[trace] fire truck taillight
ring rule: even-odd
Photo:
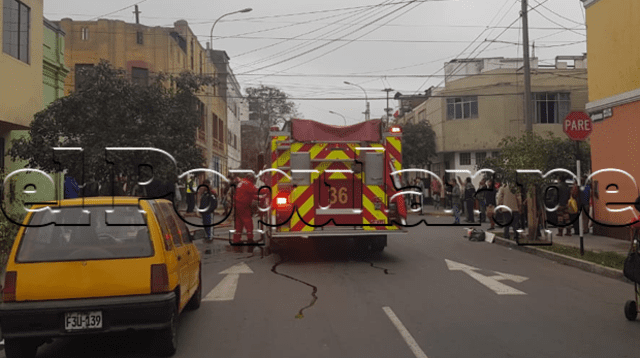
[[[287,198],[285,197],[277,197],[276,200],[276,204],[279,206],[286,205],[287,203]]]
[[[402,131],[400,127],[394,126],[390,128],[390,132],[393,133],[401,133]]]

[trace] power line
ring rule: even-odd
[[[261,70],[270,67],[286,62],[290,61],[310,53],[327,46],[334,42],[327,42],[329,43],[322,44],[311,49],[283,60],[277,62],[272,64],[255,69],[248,71],[251,72]],[[348,33],[341,37],[342,38],[353,34],[370,26],[383,18],[392,14],[406,7],[412,3],[404,5],[399,8],[392,11],[367,23]],[[372,31],[370,31],[360,36],[360,37],[364,36]],[[350,42],[346,43],[349,44]]]
[[[532,7],[531,10],[535,10],[538,14],[547,20],[555,24],[556,25],[563,27],[565,30],[570,31],[581,36],[587,37],[586,36],[586,34],[580,33],[564,26],[563,25],[558,23],[551,19],[546,16],[538,10],[536,9],[537,5],[536,7]],[[540,6],[544,3],[541,3],[537,6]]]
[[[148,0],[142,0],[140,1],[135,3],[131,5],[127,6],[123,8],[106,14],[94,17],[88,20],[89,21],[113,14],[127,9],[144,2]]]
[[[563,19],[574,23],[575,24],[579,25],[584,26],[584,23],[581,23],[571,19],[559,14],[543,5],[545,3],[540,3],[536,0],[533,0],[537,3],[543,8],[557,16]]]
[[[333,33],[338,33],[351,27],[355,26],[362,21],[366,20],[366,14],[373,12],[373,14],[369,14],[368,17],[376,13],[385,11],[385,9],[381,7],[358,12],[357,14],[347,17],[347,19],[356,16],[360,18],[352,20],[352,24],[348,26],[335,29],[326,32],[321,36],[327,36]],[[309,42],[302,44],[295,45],[287,51],[281,51],[279,54],[270,56],[264,58],[247,64],[242,65],[238,68],[248,67],[271,60],[276,58],[285,56],[289,54],[294,51],[307,47],[318,41],[309,41]],[[325,30],[324,26],[303,34],[305,35],[309,33],[315,32],[319,30]],[[390,2],[392,0],[384,0],[380,5]],[[333,23],[337,23],[340,21],[336,21]]]

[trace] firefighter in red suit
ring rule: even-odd
[[[258,198],[258,190],[250,179],[246,178],[236,178],[236,184],[234,200],[235,210],[235,231],[233,239],[233,243],[239,243],[241,240],[241,235],[244,229],[246,229],[249,243],[253,241],[253,230],[252,207],[252,202]]]

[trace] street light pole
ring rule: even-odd
[[[213,49],[213,30],[218,21],[226,16],[238,13],[246,13],[252,11],[252,8],[246,8],[244,9],[228,13],[221,16],[213,23],[210,33],[210,45],[212,51]]]
[[[364,94],[365,94],[366,106],[365,117],[365,121],[368,121],[370,118],[370,105],[369,103],[367,94],[365,89],[359,85],[346,81],[343,82],[348,85],[352,85],[358,87],[363,90]]]
[[[347,125],[345,116],[339,113],[333,111],[329,111],[330,113],[338,115],[342,117],[344,121],[345,126]]]

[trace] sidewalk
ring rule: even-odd
[[[629,252],[630,242],[625,240],[616,239],[608,237],[595,235],[590,233],[583,233],[583,241],[584,249],[587,250],[597,252],[614,252],[624,256]],[[551,228],[552,234],[552,242],[556,244],[578,248],[580,247],[580,239],[579,234],[574,234],[568,238],[567,236],[557,237],[557,228]],[[453,216],[453,213],[445,213],[441,206],[439,210],[434,209],[433,205],[426,205],[423,209],[424,215],[437,216]],[[503,228],[495,228],[497,229],[490,232],[499,233],[503,232]],[[461,220],[460,226],[465,227],[464,220]],[[413,216],[417,214],[409,214]]]

